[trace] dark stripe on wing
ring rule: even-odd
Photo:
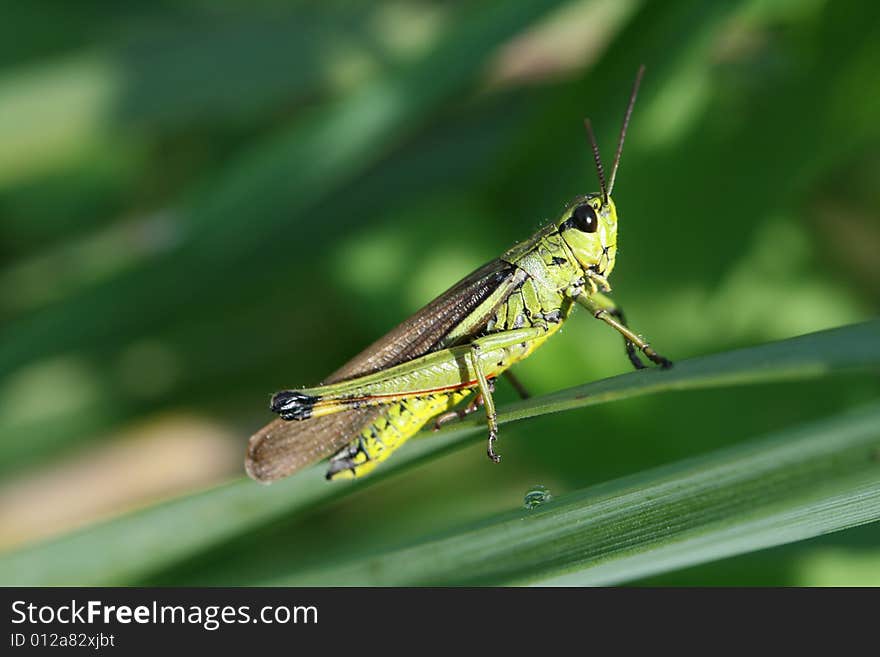
[[[421,356],[436,349],[446,335],[501,287],[507,285],[512,289],[521,282],[516,275],[519,270],[511,264],[498,259],[476,270],[360,353],[326,379],[326,383],[333,383],[375,372]],[[290,421],[277,419],[264,427],[250,438],[245,470],[252,478],[266,482],[285,476],[332,455],[352,440],[362,428],[375,420],[384,410],[384,406],[349,410],[321,417]],[[488,312],[481,322],[488,322],[492,313]]]
[[[472,312],[501,286],[512,279],[518,270],[511,264],[498,259],[478,269],[445,292],[372,344],[327,378],[326,383],[332,383],[379,371],[429,353],[437,347],[445,336],[464,318]]]

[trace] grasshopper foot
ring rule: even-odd
[[[636,346],[633,342],[626,340],[626,352],[629,359],[634,368],[638,370],[641,369],[645,369],[646,365],[642,362],[638,355],[637,351]]]
[[[656,352],[649,346],[645,345],[643,352],[652,362],[658,365],[663,369],[668,369],[673,366],[673,362]]]
[[[491,429],[488,438],[487,453],[489,458],[495,463],[499,463],[501,460],[501,456],[495,452],[494,448],[494,444],[497,439],[497,431]]]

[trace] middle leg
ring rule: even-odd
[[[471,344],[471,362],[475,372],[486,415],[489,430],[487,448],[487,453],[490,459],[496,463],[500,462],[501,458],[494,450],[494,444],[497,438],[498,430],[497,415],[492,394],[492,388],[483,370],[480,360],[480,346],[476,343]]]

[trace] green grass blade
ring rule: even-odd
[[[828,330],[748,348],[734,350],[678,362],[669,370],[646,369],[571,388],[505,407],[504,421],[517,420],[544,414],[660,392],[689,390],[813,379],[845,371],[880,369],[880,319]],[[471,418],[468,423],[477,424],[476,418]]]
[[[484,436],[485,425],[478,420],[469,420],[427,440],[415,441],[371,476],[359,482],[325,484],[322,465],[266,488],[247,480],[239,480],[198,494],[177,499],[64,536],[52,541],[25,548],[0,557],[0,583],[7,585],[105,585],[130,583],[217,544],[279,518],[302,511],[347,493],[351,486],[369,486],[414,465]],[[632,372],[512,405],[499,412],[502,422],[667,391],[805,379],[849,371],[880,368],[880,321],[873,321],[753,347],[679,362],[672,370]]]
[[[356,176],[363,173],[387,147],[421,124],[431,112],[479,82],[480,67],[503,43],[560,4],[562,0],[530,0],[517,3],[492,2],[456,13],[455,27],[425,55],[355,90],[340,100],[307,113],[301,120],[233,161],[207,188],[194,193],[192,201],[182,208],[182,244],[177,250],[60,303],[8,323],[0,343],[0,376],[9,373],[30,361],[139,333],[143,327],[184,304],[196,302],[222,273],[235,266],[247,267],[277,235],[316,229],[311,212],[320,201],[342,193]],[[120,298],[140,300],[131,313],[115,313]],[[456,55],[467,51],[467,59]]]
[[[283,585],[431,585],[539,582],[545,584],[609,584],[820,535],[880,519],[880,405],[866,410],[781,432],[765,439],[563,496],[538,510],[509,513],[454,534],[409,547],[268,582]]]

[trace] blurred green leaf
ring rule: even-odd
[[[880,512],[880,405],[866,410],[774,434],[762,440],[560,497],[535,510],[511,512],[447,536],[408,547],[265,582],[274,585],[384,586],[494,584],[534,582],[546,585],[599,585],[625,582],[639,577],[819,535],[879,520]]]
[[[410,445],[375,474],[363,481],[326,484],[321,475],[324,466],[317,466],[266,489],[248,480],[237,481],[210,491],[172,501],[40,545],[32,546],[0,557],[0,583],[101,585],[127,584],[207,548],[283,516],[301,512],[360,487],[369,486],[408,467],[482,437],[485,430],[483,421],[469,419],[429,440],[420,440]],[[666,391],[798,380],[828,376],[848,371],[880,369],[880,320],[750,348],[680,362],[671,370],[637,371],[562,391],[546,397],[527,400],[502,409],[498,420],[502,422]]]
[[[248,267],[248,259],[261,260],[260,249],[284,233],[304,239],[315,223],[308,210],[375,162],[378,156],[401,136],[414,130],[436,106],[472,86],[482,71],[474,64],[483,61],[503,42],[559,3],[549,0],[531,0],[515,3],[493,2],[462,11],[457,28],[424,56],[364,85],[341,100],[312,110],[291,128],[273,136],[231,165],[208,189],[201,191],[187,209],[186,230],[177,236],[183,246],[80,295],[7,324],[0,348],[0,377],[35,358],[145,330],[163,322],[167,314],[188,303],[200,301],[200,294],[216,295],[216,279],[235,266]],[[126,313],[117,311],[121,297],[129,301]],[[455,56],[464,51],[470,53],[468,60]],[[345,218],[350,224],[359,218],[354,214]]]

